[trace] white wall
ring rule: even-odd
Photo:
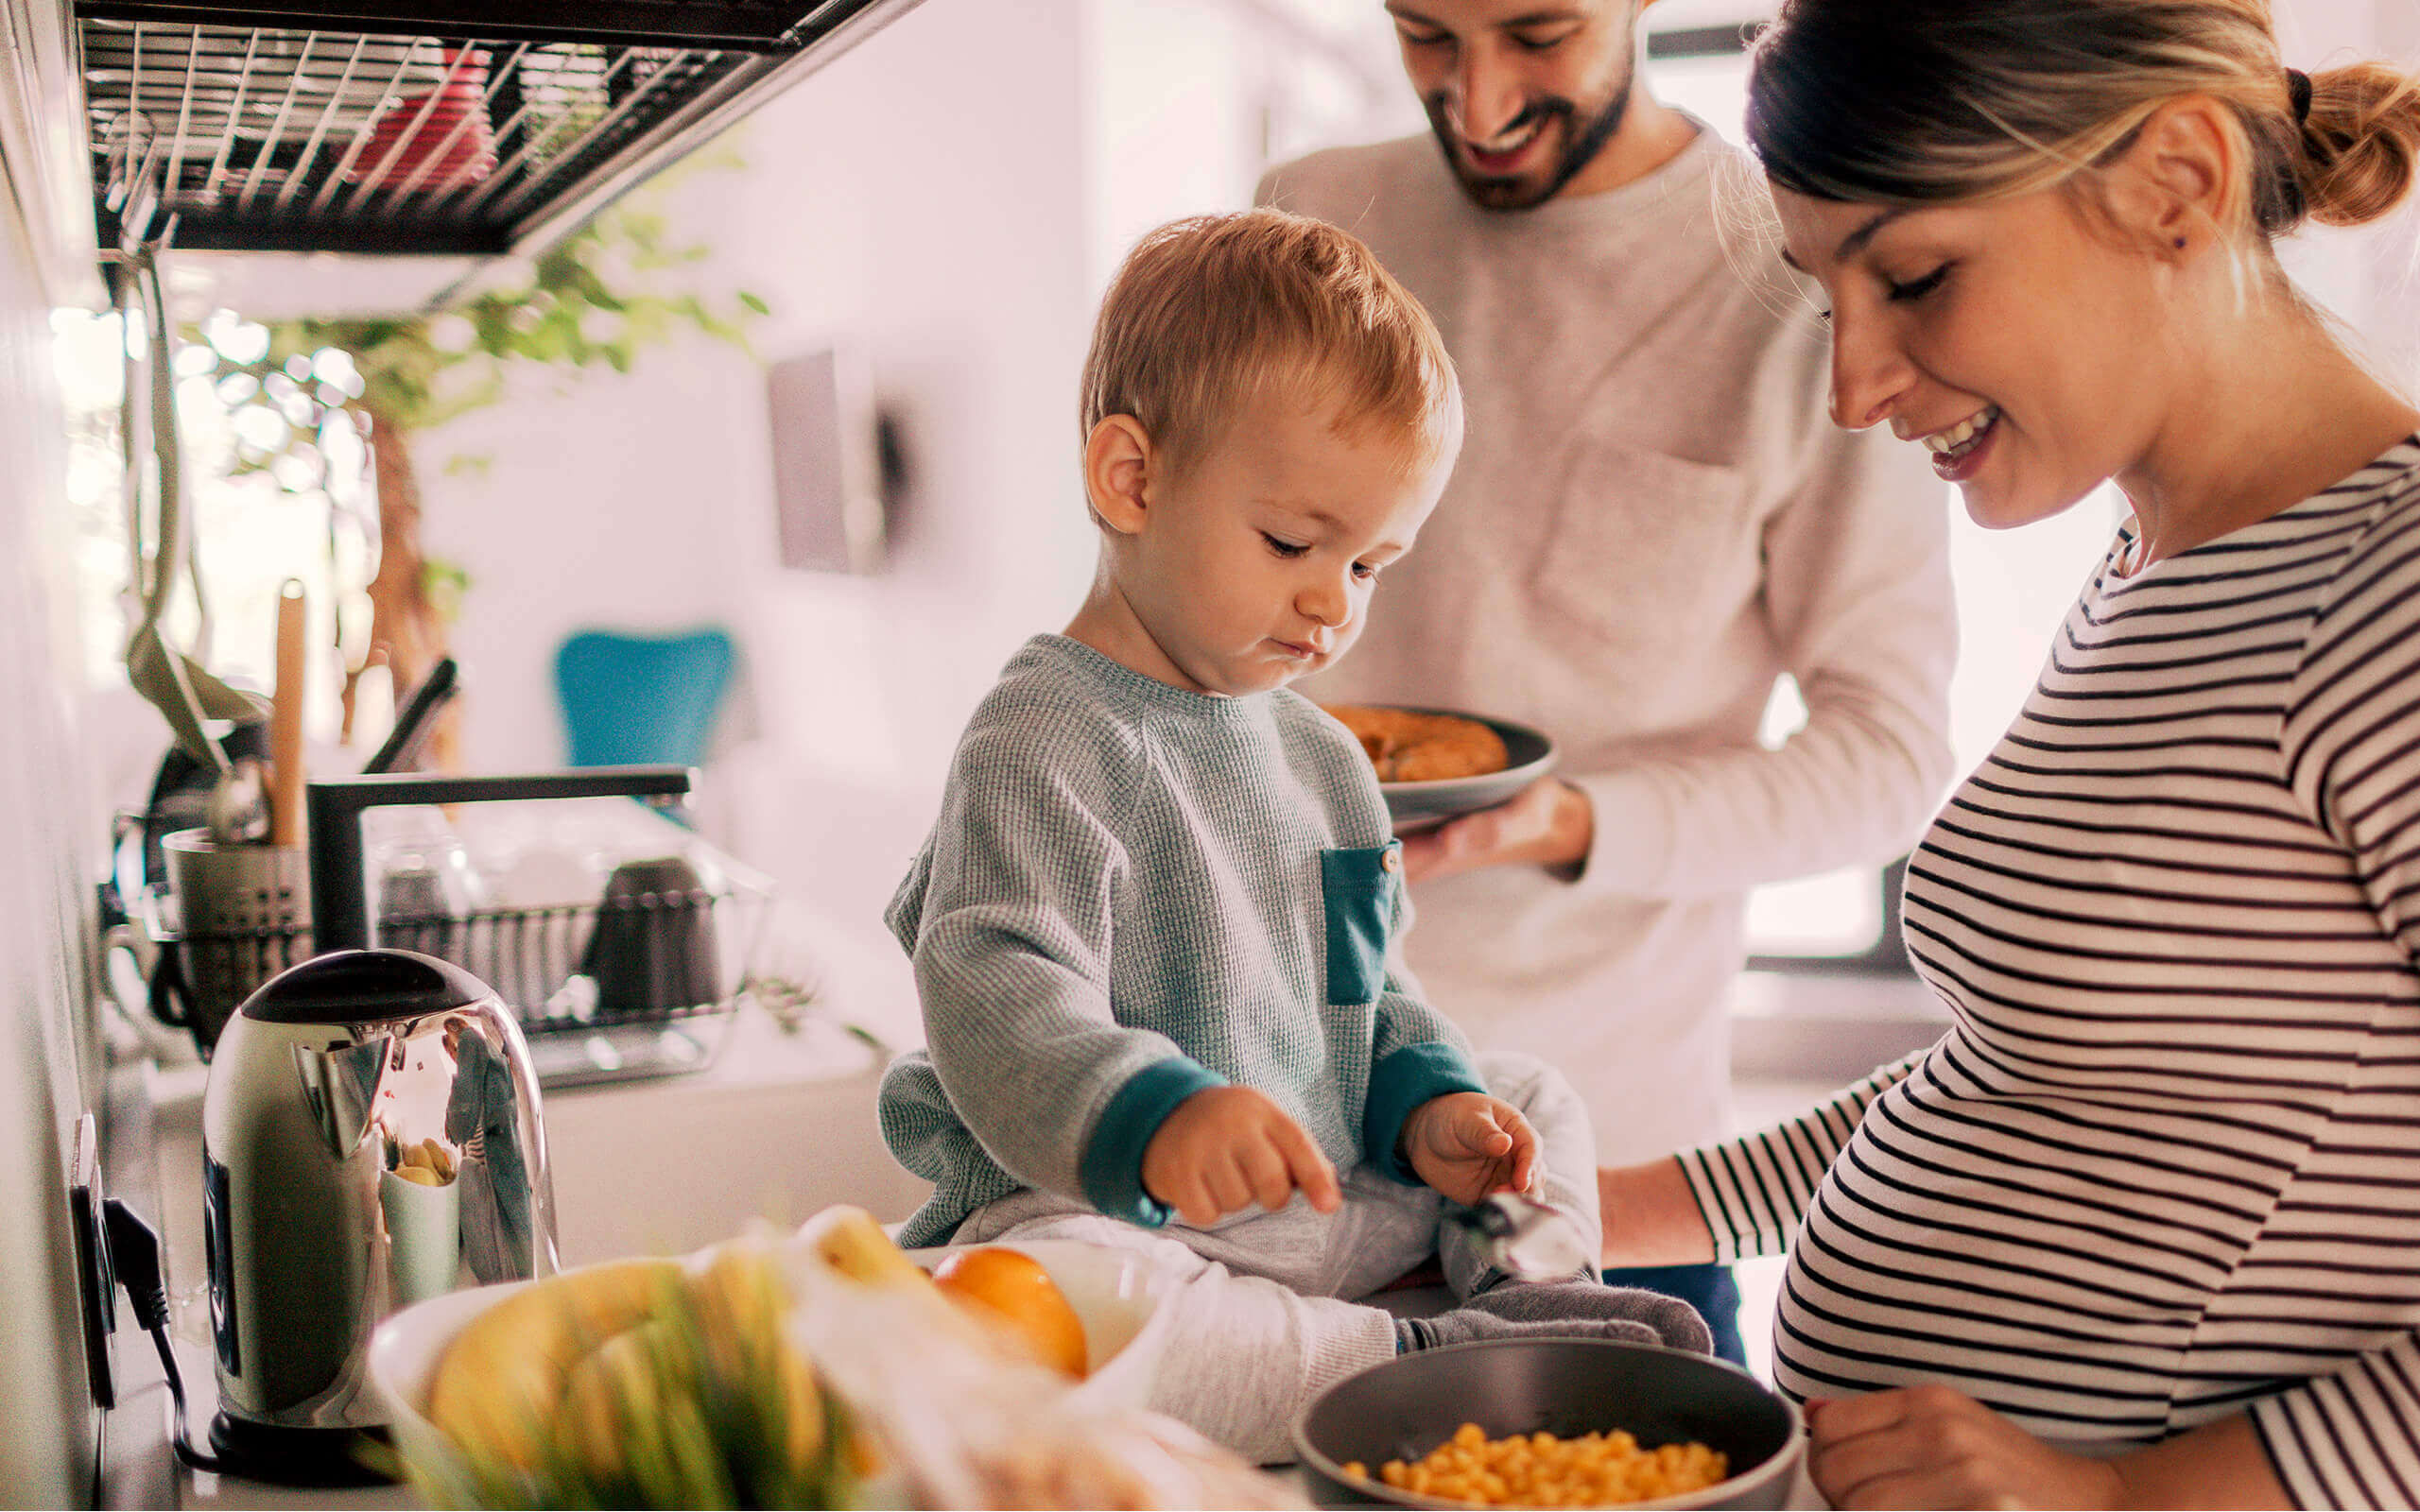
[[[1246,203],[1258,175],[1260,80],[1253,68],[1262,39],[1246,15],[1224,0],[1166,0],[1144,6],[1096,0],[1092,79],[1084,126],[1089,151],[1088,215],[1092,223],[1091,264],[1105,274],[1142,232],[1175,216]]]
[[[2379,370],[2411,389],[2420,390],[2420,211],[2408,204],[2402,212],[2381,223],[2350,231],[2312,227],[2281,247],[2281,254],[2299,284],[2345,322],[2348,335]],[[2420,67],[2420,7],[2408,0],[2280,0],[2274,13],[2281,47],[2289,65],[2313,72],[2358,58],[2379,57]]]
[[[2408,205],[2393,228],[2381,234],[2368,271],[2372,323],[2383,335],[2384,357],[2411,392],[2420,393],[2420,210]],[[2372,0],[2371,48],[2379,55],[2420,69],[2420,6],[2410,0]]]
[[[89,1504],[98,1421],[85,1380],[65,1192],[70,1133],[78,1113],[93,1102],[84,1080],[95,1064],[89,1029],[90,888],[105,828],[76,749],[71,692],[81,684],[70,613],[57,387],[49,368],[48,291],[39,285],[14,192],[29,187],[12,179],[28,165],[0,148],[0,724],[9,733],[0,763],[0,1504],[26,1506]],[[0,114],[17,104],[8,79],[0,79]]]

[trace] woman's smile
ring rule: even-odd
[[[1937,474],[1951,483],[1962,483],[1975,474],[1998,434],[1999,409],[1995,405],[1989,405],[1946,428],[1919,436],[1917,439],[1932,455],[1932,463]]]

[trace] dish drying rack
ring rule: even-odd
[[[676,799],[687,791],[694,774],[683,767],[628,767],[496,778],[354,777],[310,783],[311,846],[307,911],[287,885],[265,888],[241,910],[213,909],[209,927],[186,928],[180,899],[163,887],[146,890],[143,911],[146,931],[181,975],[189,1024],[206,1050],[224,1022],[254,988],[284,969],[325,951],[375,945],[421,952],[460,966],[492,987],[519,1021],[543,1084],[568,1085],[697,1070],[711,1061],[742,998],[759,998],[777,1010],[788,987],[763,974],[773,889],[769,880],[692,835],[680,839],[677,858],[657,856],[618,865],[595,900],[540,905],[371,911],[363,876],[362,811],[378,806],[609,796]],[[155,978],[151,1004],[156,1016],[180,1022]]]
[[[725,1022],[743,999],[785,990],[762,973],[772,891],[764,880],[700,842],[691,848],[717,878],[709,886],[621,896],[575,904],[475,908],[461,914],[382,914],[375,922],[374,944],[426,954],[462,967],[495,989],[519,1021],[543,1084],[565,1086],[703,1068],[718,1050]],[[185,930],[174,893],[154,887],[143,895],[145,933],[164,954],[172,953],[197,1030],[210,1040],[251,989],[316,953],[313,930],[291,910],[248,927]]]

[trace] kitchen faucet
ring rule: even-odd
[[[372,921],[366,885],[362,814],[374,807],[625,796],[644,799],[659,806],[674,806],[694,789],[698,772],[683,765],[595,767],[520,775],[449,777],[411,773],[346,776],[313,780],[307,785],[306,801],[312,921],[318,954],[371,946]]]

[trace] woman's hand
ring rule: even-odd
[[[1809,1477],[1833,1506],[1844,1508],[1937,1507],[2123,1508],[2218,1507],[2281,1508],[2292,1505],[2246,1414],[2229,1417],[2103,1462],[2057,1451],[1961,1392],[1929,1384],[1808,1403]]]
[[[1284,1207],[1298,1187],[1320,1212],[1334,1212],[1342,1203],[1336,1171],[1305,1131],[1263,1093],[1239,1086],[1206,1088],[1184,1098],[1156,1130],[1144,1152],[1140,1179],[1146,1192],[1195,1228],[1207,1228],[1227,1214],[1258,1204],[1270,1212]]]
[[[1807,1403],[1810,1478],[1832,1505],[1843,1508],[1952,1507],[2110,1508],[2127,1505],[2127,1486],[2113,1464],[2058,1452],[1965,1395],[1945,1386],[1931,1384]]]
[[[1452,820],[1435,829],[1403,837],[1404,875],[1412,883],[1488,867],[1512,865],[1577,866],[1585,859],[1594,835],[1593,806],[1584,791],[1559,779],[1541,779],[1503,804]]]
[[[1515,1107],[1487,1094],[1465,1091],[1440,1095],[1417,1107],[1405,1121],[1400,1139],[1409,1164],[1428,1186],[1454,1201],[1471,1205],[1498,1191],[1529,1192],[1534,1182],[1539,1143],[1533,1128]]]

